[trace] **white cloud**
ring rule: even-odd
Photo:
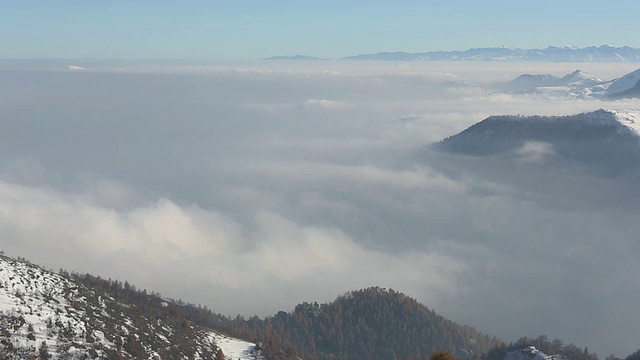
[[[519,156],[522,161],[527,162],[544,162],[546,158],[555,154],[555,152],[551,144],[542,142],[526,142],[523,146],[516,150],[516,154]]]
[[[320,163],[286,162],[266,162],[249,164],[247,170],[255,175],[268,177],[284,181],[302,183],[334,183],[348,183],[357,186],[361,184],[386,186],[408,189],[417,189],[453,192],[464,192],[466,188],[464,184],[456,182],[430,168],[417,166],[413,168],[397,170],[369,165],[347,165]]]
[[[217,211],[203,209],[197,206],[180,206],[166,199],[126,211],[117,211],[84,202],[85,196],[63,193],[48,188],[0,183],[0,228],[3,234],[12,234],[11,242],[27,241],[33,249],[32,256],[47,265],[53,265],[48,257],[52,251],[59,253],[73,252],[77,258],[67,260],[66,266],[96,271],[95,264],[113,263],[105,275],[121,277],[145,287],[154,286],[172,296],[181,296],[175,289],[186,290],[178,283],[183,276],[190,276],[189,282],[212,291],[200,291],[209,299],[218,299],[217,289],[253,289],[254,297],[281,288],[295,288],[300,282],[314,282],[315,290],[311,293],[305,287],[295,292],[299,296],[323,297],[337,295],[346,289],[362,287],[376,278],[376,283],[396,288],[429,290],[431,300],[456,292],[455,278],[468,269],[462,261],[434,252],[412,252],[393,255],[361,246],[339,229],[300,225],[279,215],[257,210],[251,222],[242,227],[235,221]],[[260,304],[273,312],[280,307],[277,303]],[[123,260],[135,262],[119,271],[118,264]],[[220,310],[233,310],[231,304],[217,304]],[[155,274],[163,274],[164,281],[152,280]],[[173,268],[173,273],[167,274],[166,267]],[[279,297],[278,302],[287,302],[286,298]]]
[[[339,109],[343,109],[347,107],[347,103],[340,101],[324,99],[308,99],[304,102],[304,106],[309,107],[316,108],[314,107],[324,108]]]

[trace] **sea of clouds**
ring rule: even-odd
[[[16,61],[0,63],[0,248],[10,255],[22,256],[47,267],[111,277],[185,301],[204,304],[222,314],[269,315],[304,301],[329,301],[349,290],[378,285],[407,293],[446,317],[511,341],[523,336],[550,335],[598,351],[601,358],[611,352],[624,357],[637,348],[640,254],[638,213],[640,185],[621,178],[604,177],[584,169],[547,164],[556,154],[546,143],[527,143],[510,162],[436,153],[426,145],[457,133],[492,114],[564,115],[604,108],[640,107],[638,100],[604,101],[493,92],[485,84],[510,80],[523,73],[565,75],[578,67],[600,78],[613,79],[636,69],[630,64],[374,63],[328,61],[310,62],[262,62],[231,64],[182,64],[91,62],[45,62],[22,64]]]

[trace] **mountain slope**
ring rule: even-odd
[[[610,98],[614,98],[625,97],[625,93],[632,92],[634,88],[638,88],[640,85],[640,69],[627,74],[620,78],[612,82],[609,86],[606,91],[606,95]]]
[[[558,156],[590,166],[610,174],[619,173],[626,170],[637,171],[640,167],[640,142],[638,122],[638,113],[634,111],[615,111],[600,110],[592,112],[569,116],[553,117],[534,116],[530,117],[510,116],[493,116],[473,125],[467,129],[433,145],[436,149],[449,152],[476,156],[503,155],[516,157],[525,155],[529,152],[537,149],[538,154],[552,158]]]
[[[51,273],[27,262],[0,256],[0,359],[26,358],[47,352],[52,359],[73,358],[103,358],[107,359],[150,358],[171,359],[187,357],[198,359],[214,359],[220,348],[227,359],[250,359],[259,355],[253,344],[228,337],[207,329],[196,326],[186,319],[180,316],[178,307],[155,296],[131,291],[130,284],[100,280],[87,275],[87,281],[109,283],[109,292],[105,288],[88,286],[67,276]]]
[[[613,99],[612,100],[616,99],[629,98],[640,98],[640,80],[639,80],[634,87],[630,88],[626,90],[609,96],[609,99]]]
[[[531,90],[540,87],[552,86],[557,83],[560,79],[556,77],[549,74],[534,75],[530,74],[523,74],[521,75],[505,84],[504,83],[503,89],[507,91],[522,92]]]
[[[578,69],[572,73],[565,76],[557,81],[554,85],[559,86],[568,86],[566,85],[582,87],[592,86],[603,82],[603,80],[594,76],[584,72]]]

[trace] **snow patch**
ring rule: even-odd
[[[225,356],[225,359],[234,360],[238,359],[241,360],[247,360],[264,359],[264,357],[260,355],[255,344],[223,335],[215,332],[209,332],[207,336],[216,346],[222,350]]]
[[[544,142],[534,141],[529,141],[516,151],[517,155],[519,155],[521,160],[525,162],[529,162],[540,163],[544,162],[546,158],[555,154],[555,152],[552,145],[548,143]]]
[[[534,346],[530,346],[519,350],[512,351],[507,354],[503,360],[560,360],[564,357],[557,355],[548,355],[535,348]]]
[[[640,109],[618,109],[614,110],[609,110],[615,114],[616,119],[623,125],[633,131],[636,135],[640,136]]]

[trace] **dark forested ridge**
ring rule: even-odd
[[[618,175],[627,172],[636,173],[640,165],[640,136],[627,125],[635,122],[626,118],[624,114],[602,109],[596,111],[567,116],[491,116],[471,126],[465,130],[432,145],[434,149],[446,152],[480,157],[502,155],[518,156],[527,144],[545,144],[549,146],[551,157],[564,159],[563,165],[578,163],[608,175]]]
[[[499,344],[499,339],[481,333],[474,328],[457,324],[442,317],[410,297],[395,291],[374,287],[350,292],[327,304],[309,303],[299,304],[292,313],[280,312],[276,315],[263,320],[252,318],[245,322],[236,322],[230,330],[234,335],[248,338],[268,339],[278,347],[293,349],[305,358],[312,359],[426,359],[433,351],[442,350],[450,352],[460,358],[468,358],[482,353]]]

